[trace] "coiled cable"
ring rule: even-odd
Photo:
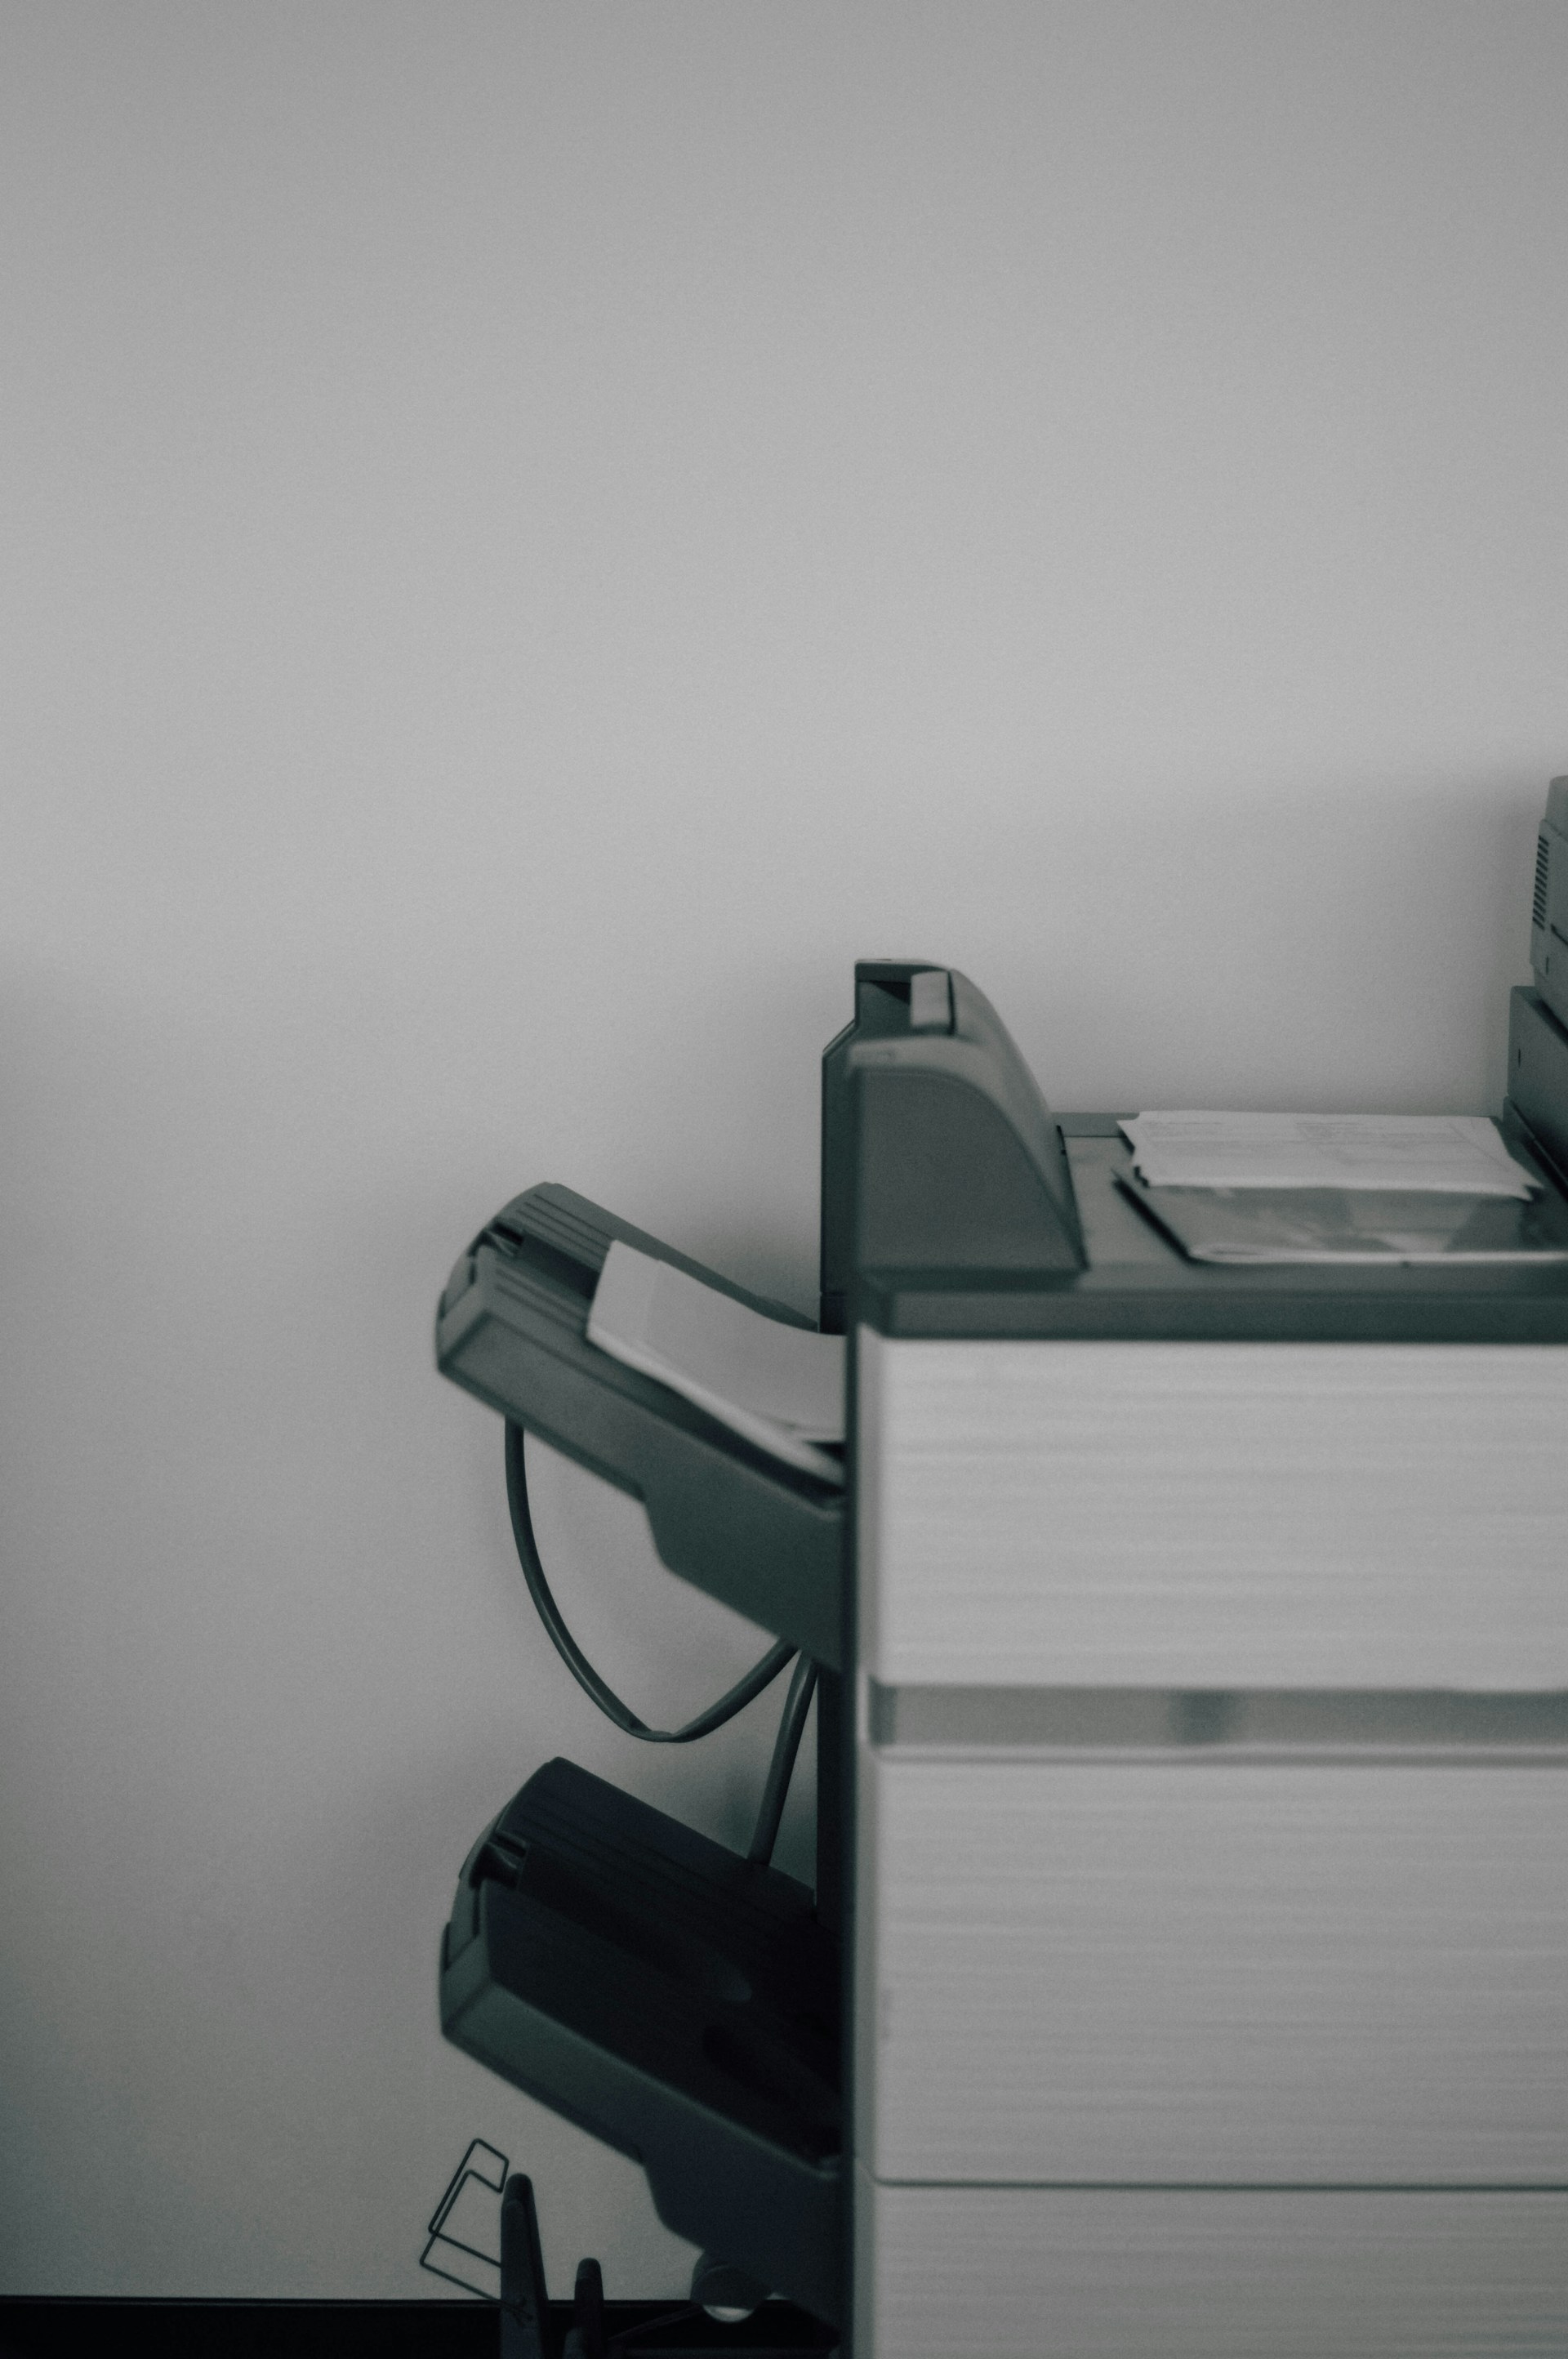
[[[509,1419],[504,1427],[507,1494],[515,1545],[529,1592],[547,1635],[575,1680],[603,1713],[628,1736],[655,1744],[687,1744],[706,1736],[733,1718],[771,1683],[796,1654],[795,1646],[779,1641],[724,1696],[684,1726],[669,1731],[651,1729],[618,1697],[585,1657],[566,1625],[547,1582],[533,1527],[526,1484],[524,1428]],[[797,1726],[784,1773],[784,1786],[787,1784],[800,1734]],[[796,1694],[793,1683],[784,1719],[787,1725]],[[783,1724],[774,1757],[775,1771],[785,1735]],[[798,1712],[799,1724],[804,1726],[805,1704]],[[809,1682],[804,1695],[809,1703]],[[783,1789],[777,1802],[782,1812]],[[770,1770],[769,1791],[774,1780]]]
[[[771,1861],[796,1757],[817,1678],[817,1665],[803,1654],[797,1659],[783,1711],[748,1857],[752,1863],[765,1864]]]

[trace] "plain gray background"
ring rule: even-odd
[[[1057,1105],[1494,1108],[1502,1094],[1506,988],[1525,972],[1531,839],[1549,774],[1566,766],[1568,12],[1560,5],[39,5],[0,13],[5,842],[0,1279],[5,1290],[0,2284],[7,2292],[418,2296],[422,2226],[470,2136],[537,2175],[553,2291],[593,2248],[616,2296],[676,2290],[690,2256],[654,2222],[638,2173],[443,2046],[435,2023],[436,1939],[469,1841],[533,1767],[562,1750],[735,1841],[750,1827],[773,1707],[692,1754],[646,1755],[594,1717],[534,1628],[509,1550],[497,1421],[432,1375],[429,1321],[449,1262],[507,1194],[557,1177],[752,1283],[809,1303],[815,1284],[817,1053],[848,1015],[856,955],[953,962],[993,996]],[[556,1465],[540,1474],[542,1541],[585,1639],[648,1717],[694,1710],[749,1658],[756,1635],[658,1569],[633,1505]],[[803,1788],[783,1856],[808,1856]]]

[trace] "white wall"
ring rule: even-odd
[[[470,2135],[536,2173],[554,2288],[594,2248],[617,2295],[675,2290],[689,2256],[655,2224],[637,2174],[440,2043],[435,1940],[470,1837],[536,1763],[561,1749],[734,1840],[749,1826],[773,1709],[693,1755],[647,1757],[596,1720],[533,1627],[508,1548],[496,1422],[431,1372],[432,1304],[456,1251],[507,1194],[554,1176],[761,1287],[812,1299],[817,1051],[848,1014],[856,954],[949,960],[994,997],[1055,1103],[1487,1107],[1501,1095],[1506,988],[1524,972],[1530,841],[1549,773],[1565,767],[1568,14],[1560,5],[50,5],[0,17],[5,651],[1,1279],[5,1293],[0,2284],[8,2292],[417,2296],[420,2228]],[[630,1504],[563,1470],[544,1484],[543,1538],[586,1631],[649,1714],[691,1708],[734,1673],[755,1636],[656,1568]]]

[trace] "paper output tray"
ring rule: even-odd
[[[443,2033],[485,2065],[644,2167],[656,2208],[666,2225],[828,2321],[840,2315],[838,1949],[816,1918],[809,1890],[780,1871],[745,1860],[563,1759],[538,1770],[480,1841],[465,1865],[441,1951],[440,2006]]]
[[[803,1327],[810,1323],[784,1307],[749,1294],[562,1186],[535,1186],[506,1205],[459,1261],[441,1299],[436,1353],[441,1373],[585,1466],[643,1501],[659,1556],[671,1570],[833,1669],[841,1666],[840,1603],[844,1522],[842,1492],[773,1459],[654,1379],[629,1368],[589,1343],[585,1330],[592,1295],[611,1241],[621,1239],[769,1315]]]

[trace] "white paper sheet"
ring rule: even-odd
[[[1296,1265],[1500,1265],[1568,1261],[1568,1199],[1547,1190],[1530,1200],[1438,1190],[1150,1188],[1133,1172],[1122,1170],[1118,1183],[1192,1261],[1232,1266]]]
[[[1141,1114],[1120,1125],[1131,1145],[1137,1171],[1152,1187],[1406,1190],[1526,1198],[1535,1193],[1540,1183],[1509,1153],[1492,1121],[1479,1116],[1268,1114],[1181,1111]]]
[[[842,1441],[844,1434],[844,1339],[769,1318],[687,1274],[617,1240],[611,1246],[589,1312],[588,1340],[625,1364],[658,1379],[771,1454],[834,1484],[844,1482],[843,1461],[820,1444]]]

